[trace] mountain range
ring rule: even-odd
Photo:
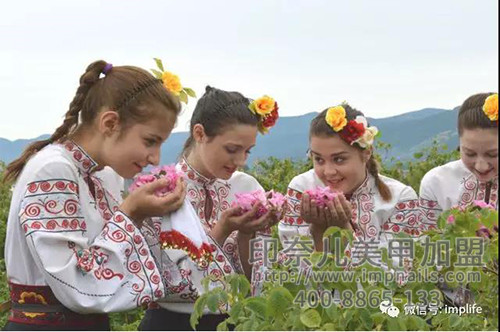
[[[431,144],[433,140],[438,140],[442,144],[446,144],[451,148],[458,147],[458,136],[456,127],[458,107],[452,110],[428,108],[385,118],[368,118],[369,124],[377,127],[381,132],[380,141],[391,144],[392,148],[384,157],[389,159],[393,157],[405,160],[412,158],[414,153]],[[268,134],[258,136],[256,145],[249,156],[248,165],[252,165],[255,160],[267,158],[273,156],[280,159],[291,158],[295,160],[305,158],[308,147],[308,137],[309,123],[318,114],[313,112],[298,116],[286,117],[281,117],[275,126]],[[18,157],[29,143],[35,140],[47,138],[48,134],[32,139],[20,139],[12,141],[0,137],[0,160],[7,163]],[[161,164],[167,164],[175,162],[181,151],[184,142],[188,136],[188,132],[178,132],[172,134],[162,147]]]

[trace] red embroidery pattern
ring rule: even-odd
[[[107,263],[109,255],[98,251],[101,249],[98,247],[92,247],[88,249],[84,249],[76,250],[76,244],[70,240],[68,243],[68,247],[72,249],[77,259],[77,268],[84,274],[93,271],[97,279],[104,279],[108,280],[117,277],[121,280],[123,279],[123,274],[113,272],[110,268],[106,268],[105,265]]]
[[[147,244],[140,235],[131,237],[129,233],[133,233],[136,228],[132,223],[119,212],[115,214],[110,222],[115,224],[119,227],[112,230],[109,223],[104,229],[102,235],[117,243],[127,243],[130,245],[125,251],[128,272],[134,274],[141,282],[134,282],[132,289],[135,293],[135,298],[138,306],[149,303],[153,300],[152,295],[143,293],[147,285],[151,287],[155,296],[159,297],[163,297],[161,278],[159,274],[155,272],[156,266]]]
[[[227,182],[219,180],[210,180],[204,177],[197,172],[183,159],[179,163],[181,171],[187,176],[187,196],[198,216],[206,233],[210,233],[215,224],[220,217],[223,211],[227,210],[230,206],[229,198],[230,190],[230,186]],[[224,252],[225,259],[220,268],[226,273],[231,273],[235,270],[239,271],[243,270],[241,264],[237,247],[236,232],[233,232],[226,240],[221,250]],[[205,191],[204,187],[208,188],[213,203],[212,214],[208,217],[204,215],[205,199]],[[210,270],[214,264],[210,264],[209,269]]]
[[[371,216],[374,210],[373,198],[374,194],[371,188],[368,187],[368,176],[365,181],[356,191],[352,196],[350,200],[352,207],[352,220],[357,223],[359,227],[356,236],[360,239],[372,239],[378,236],[378,231],[376,227],[371,222]]]
[[[68,151],[69,151],[74,160],[77,164],[79,166],[85,171],[89,172],[98,165],[81,149],[78,145],[71,141],[68,141],[64,143],[64,148]]]
[[[477,179],[472,174],[466,178],[462,179],[462,184],[464,188],[464,190],[460,198],[459,205],[462,206],[466,206],[470,204],[476,199],[481,200],[480,196],[484,197],[484,187],[481,189],[483,189],[482,193],[478,191],[479,183]],[[478,195],[478,194],[482,194],[483,195]]]
[[[79,203],[77,199],[78,187],[74,182],[66,180],[57,179],[38,182],[32,182],[27,185],[28,191],[25,200],[25,205],[21,212],[21,225],[26,235],[30,235],[33,232],[41,230],[46,231],[86,231],[86,224],[83,218],[80,214]]]
[[[107,191],[104,189],[100,180],[93,176],[90,176],[90,180],[94,182],[95,192],[96,206],[97,206],[102,217],[107,221],[111,220],[114,213],[118,210],[118,205],[117,203],[113,198],[111,202],[107,198],[111,196],[106,195]]]
[[[486,183],[480,183],[472,173],[466,178],[462,179],[461,184],[463,187],[463,191],[460,197],[458,206],[467,206],[473,203],[474,200],[479,200],[484,201],[486,193]],[[494,181],[491,186],[489,199],[489,203],[494,206],[497,206],[498,194],[498,176]]]
[[[394,213],[390,219],[383,224],[383,229],[387,232],[394,233],[403,232],[412,236],[418,236],[424,228],[422,224],[422,216],[420,212],[418,207],[419,205],[417,200],[408,200],[406,201],[399,202],[396,206]]]
[[[439,215],[442,211],[442,210],[439,206],[437,201],[424,199],[425,198],[420,198],[418,203],[421,221],[421,230],[431,229],[435,229],[437,224],[437,220]]]
[[[285,197],[286,207],[286,211],[284,216],[284,220],[285,224],[294,225],[300,225],[304,224],[304,220],[300,217],[300,207],[302,196],[302,192],[296,190],[288,187],[287,193]]]

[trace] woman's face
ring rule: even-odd
[[[461,160],[470,171],[477,177],[480,182],[487,182],[498,176],[498,129],[494,128],[482,129],[484,128],[478,128],[474,129],[464,129],[460,137],[460,150]]]
[[[310,140],[310,150],[314,168],[316,174],[324,184],[329,186],[333,190],[341,191],[345,194],[351,194],[362,184],[366,177],[367,171],[367,163],[371,155],[371,150],[365,150],[362,151],[348,144],[337,135],[332,137],[326,136],[312,136]]]
[[[228,126],[219,134],[213,137],[209,137],[205,134],[202,124],[197,124],[193,129],[193,135],[196,141],[196,145],[193,151],[195,163],[194,167],[203,175],[209,178],[229,179],[237,169],[244,166],[251,149],[255,146],[257,131],[257,126],[240,124]]]
[[[125,178],[131,178],[149,165],[158,165],[160,161],[160,151],[162,143],[167,139],[171,132],[175,123],[175,116],[173,113],[162,116],[157,116],[150,120],[144,123],[136,123],[123,129],[121,128],[110,137],[103,142],[102,149],[105,164],[111,167],[121,176]]]

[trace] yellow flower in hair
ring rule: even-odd
[[[483,106],[483,110],[487,117],[492,121],[498,121],[498,94],[493,94],[488,97],[487,97]]]
[[[253,101],[250,105],[250,109],[255,113],[262,116],[269,114],[274,110],[275,106],[275,100],[272,98],[266,95],[264,95],[264,96],[260,98]]]
[[[170,72],[166,71],[162,73],[162,77],[161,77],[163,84],[165,87],[167,89],[172,93],[177,96],[179,95],[182,90],[183,89],[178,76]]]
[[[341,106],[336,106],[328,109],[327,112],[325,119],[327,123],[335,132],[339,132],[341,130],[346,126],[347,122],[346,114],[345,109]]]

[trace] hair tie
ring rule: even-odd
[[[105,75],[107,75],[110,70],[112,69],[113,65],[111,63],[107,63],[103,69],[102,72]]]

